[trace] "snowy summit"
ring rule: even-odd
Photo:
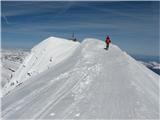
[[[158,119],[159,115],[159,111],[158,106],[159,106],[158,99],[159,87],[158,89],[159,76],[134,59],[115,45],[111,44],[108,51],[104,49],[105,43],[99,40],[90,38],[86,39],[81,43],[54,37],[50,37],[34,47],[14,75],[10,82],[3,87],[2,110],[2,117],[5,119],[74,119],[129,119],[141,119],[139,118],[148,119]]]

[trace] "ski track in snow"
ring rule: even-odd
[[[38,110],[38,113],[34,115],[33,119],[34,118],[36,118],[43,113],[43,116],[41,116],[42,118],[49,113],[50,109],[57,103],[67,95],[71,93],[73,91],[76,97],[75,99],[76,99],[81,96],[76,94],[81,94],[82,88],[83,90],[88,83],[89,85],[90,79],[84,79],[89,77],[88,72],[91,71],[90,75],[95,74],[97,74],[98,71],[96,71],[98,68],[100,66],[95,64],[97,63],[89,63],[87,64],[91,67],[87,67],[86,64],[84,66],[80,66],[84,63],[85,63],[85,58],[83,61],[83,59],[79,61],[80,62],[76,64],[74,69],[59,76],[54,80],[53,80],[49,83],[43,87],[34,91],[30,94],[21,100],[16,102],[16,103],[3,112],[3,113],[5,117],[5,113],[9,114],[9,115],[13,113],[17,110],[16,108],[17,106],[21,106],[21,108],[27,108],[24,106],[29,106],[30,108],[30,102],[31,102],[39,96],[35,95],[38,94],[42,96],[43,97],[48,99],[45,106],[42,110]],[[46,93],[42,93],[40,92],[44,92],[46,88],[48,90],[50,86],[50,89],[53,89],[53,86],[51,86],[56,84],[54,84],[57,80],[61,81],[64,77],[66,82],[63,81],[65,83],[61,83],[62,86],[52,95],[48,93],[46,97],[43,95]],[[75,74],[76,70],[77,72],[76,76],[77,75],[79,79],[75,80],[75,81],[73,80],[75,75],[71,75],[74,74]],[[28,101],[24,104],[23,103],[24,101]],[[92,60],[96,58],[90,58]],[[68,85],[72,87],[67,87]],[[11,111],[11,113],[7,112],[10,111]],[[67,79],[66,81],[66,77],[68,77]],[[33,103],[36,104],[36,102]],[[21,111],[23,111],[22,109]],[[68,76],[65,76],[66,75]],[[82,82],[83,81],[85,82]]]
[[[87,39],[76,49],[70,57],[61,63],[45,71],[41,75],[32,77],[25,82],[19,87],[14,89],[11,93],[7,95],[2,98],[2,117],[5,119],[13,118],[20,119],[91,119],[128,119],[132,118],[137,119],[144,118],[158,118],[158,77],[152,72],[142,65],[139,65],[135,60],[131,58],[124,52],[119,52],[121,51],[117,46],[111,45],[108,51],[104,50],[105,45],[100,41],[91,39]]]

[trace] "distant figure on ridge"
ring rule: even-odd
[[[106,50],[108,50],[109,46],[109,45],[111,41],[109,36],[107,36],[105,41],[106,43]]]

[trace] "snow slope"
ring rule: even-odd
[[[70,119],[117,119],[128,119],[132,118],[136,119],[145,118],[159,119],[158,99],[159,91],[158,83],[159,81],[159,76],[138,62],[121,50],[116,46],[111,44],[109,51],[104,50],[105,45],[102,41],[94,39],[85,39],[74,51],[71,56],[66,59],[63,59],[62,61],[37,75],[33,76],[18,87],[15,88],[10,94],[6,95],[2,98],[2,117],[5,119],[63,119],[67,118]]]
[[[13,73],[13,77],[8,84],[6,84],[2,90],[2,94],[4,95],[9,92],[13,89],[18,85],[20,84],[31,77],[40,73],[60,62],[70,56],[74,50],[80,44],[77,42],[75,42],[60,38],[52,37],[50,37],[48,38],[37,45],[33,48],[32,48],[31,52],[27,57],[23,63],[15,73],[14,75]]]
[[[12,74],[18,69],[20,65],[23,61],[25,58],[26,55],[27,57],[28,52],[25,50],[20,49],[16,50],[17,49],[11,50],[7,49],[3,49],[2,51],[1,49],[1,64],[2,62],[1,66],[2,70],[1,75],[2,79],[1,77],[1,87],[3,88],[4,85],[9,82],[13,75]]]
[[[1,84],[2,89],[3,87],[3,86],[9,82],[12,77],[12,74],[17,70],[20,65],[20,63],[7,60],[3,61],[5,62],[2,62],[2,71],[1,76],[2,74],[1,78],[2,76]]]

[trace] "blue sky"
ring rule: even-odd
[[[57,2],[53,1],[47,2],[24,2],[26,1],[16,2],[1,2],[1,10],[2,44],[2,48],[31,48],[38,43],[44,39],[50,36],[55,36],[59,37],[70,38],[73,32],[75,32],[75,36],[81,41],[85,38],[91,37],[96,38],[103,40],[105,39],[106,35],[110,35],[112,42],[117,45],[122,49],[132,54],[158,56],[159,52],[159,12],[159,6],[160,2],[140,2],[136,1],[132,2],[119,2],[121,1],[113,2],[77,2]]]

